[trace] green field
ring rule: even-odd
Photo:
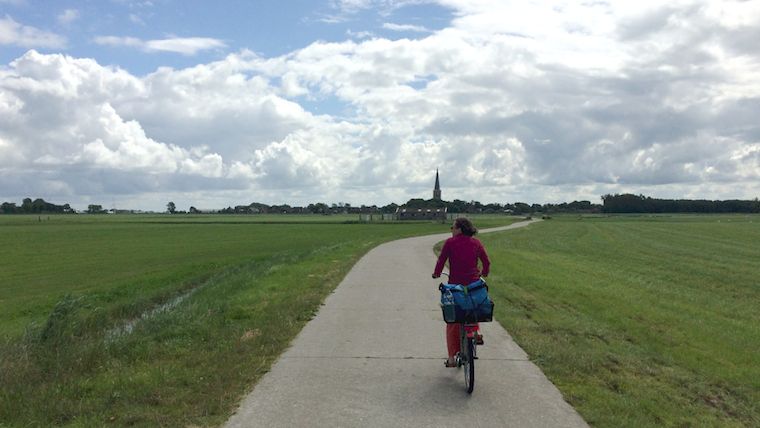
[[[673,426],[760,426],[760,244],[760,216],[690,216],[588,217],[566,216],[548,220],[525,229],[481,236],[494,264],[490,281],[497,310],[496,317],[591,425],[608,427]]]
[[[417,222],[360,224],[357,216],[169,216],[0,216],[0,345],[0,426],[99,426],[104,424],[147,426],[215,425],[223,422],[234,409],[239,399],[264,373],[361,255],[380,243],[401,237],[449,231],[449,223]],[[478,227],[505,225],[518,219],[507,217],[475,217]],[[140,318],[176,298],[184,299],[176,307]]]
[[[358,258],[380,242],[418,234],[448,232],[448,224],[420,223],[358,224],[358,216],[155,216],[0,216],[0,424],[0,426],[157,426],[219,425],[226,419],[242,395],[260,378]],[[564,394],[565,398],[594,426],[760,426],[760,268],[760,218],[756,216],[588,217],[564,216],[514,231],[481,235],[492,257],[491,291],[497,303],[497,318]],[[126,323],[179,296],[186,296],[177,306],[136,322],[130,334],[123,334]],[[478,217],[474,221],[479,228],[502,225],[517,219],[501,217]]]

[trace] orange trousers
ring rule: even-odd
[[[449,358],[453,358],[461,349],[460,338],[460,328],[461,324],[457,323],[453,323],[451,324],[446,324],[446,338],[448,354]],[[475,324],[474,326],[466,326],[465,328],[467,332],[477,332],[479,329],[479,325]]]

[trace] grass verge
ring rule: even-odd
[[[657,217],[559,217],[524,229],[482,236],[494,266],[490,282],[499,321],[504,326],[591,425],[609,427],[636,426],[760,426],[760,281],[759,217],[755,216],[661,216]]]
[[[244,395],[266,371],[352,266],[367,251],[381,242],[406,236],[448,231],[448,224],[418,223],[371,225],[331,223],[275,224],[250,223],[244,218],[224,224],[205,222],[185,224],[126,216],[122,222],[117,219],[73,220],[25,223],[21,217],[14,217],[11,224],[0,224],[0,236],[16,244],[12,251],[3,249],[0,296],[0,426],[209,426],[224,423]],[[114,335],[108,333],[158,306],[193,291],[171,310],[157,312],[135,323],[130,334]],[[500,217],[482,221],[494,225],[510,223],[511,219]]]

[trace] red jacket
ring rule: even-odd
[[[487,276],[490,271],[490,261],[485,249],[480,241],[472,237],[462,234],[460,234],[445,241],[435,267],[434,274],[436,277],[440,275],[447,259],[449,260],[449,264],[450,274],[448,282],[451,284],[460,284],[465,285],[477,280],[482,276]],[[482,264],[482,272],[478,268],[478,259]]]

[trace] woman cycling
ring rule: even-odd
[[[469,219],[465,218],[457,218],[451,227],[452,237],[446,240],[437,261],[432,277],[437,279],[441,275],[445,262],[449,260],[449,283],[465,285],[472,283],[481,277],[487,277],[490,269],[490,262],[485,249],[481,242],[473,237],[478,232]],[[446,336],[448,352],[448,358],[445,362],[446,367],[456,367],[455,355],[460,351],[460,323],[446,324]],[[478,343],[482,345],[482,337],[478,331],[477,336]],[[478,259],[482,265],[482,271],[478,267]]]

